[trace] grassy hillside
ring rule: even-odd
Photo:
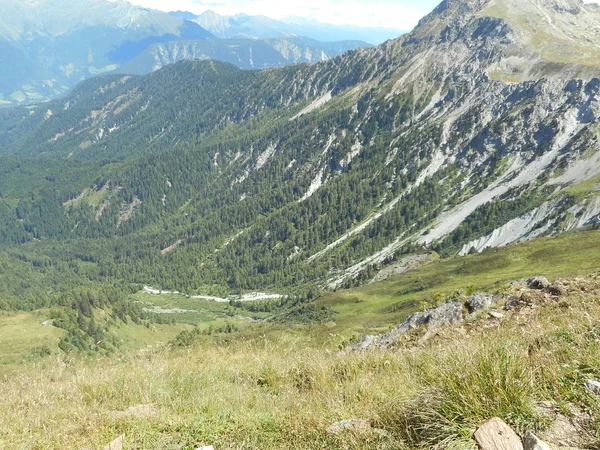
[[[168,323],[139,325],[131,321],[117,323],[111,334],[116,336],[121,353],[171,341],[183,330],[197,330],[202,333],[225,328],[229,324],[235,327],[235,337],[252,339],[263,335],[276,342],[282,339],[297,339],[309,347],[333,350],[352,342],[364,335],[384,332],[399,323],[411,313],[462,293],[498,291],[510,281],[542,274],[550,279],[587,275],[600,269],[597,251],[600,246],[600,231],[588,231],[540,239],[522,244],[458,258],[437,260],[427,265],[387,280],[353,289],[327,293],[313,302],[289,303],[282,307],[270,308],[268,300],[245,304],[244,308],[178,295],[155,295],[139,292],[128,297],[133,303],[155,311]],[[51,326],[45,328],[41,323],[51,318],[49,309],[34,312],[8,313],[0,317],[0,333],[3,329],[8,339],[2,339],[0,346],[0,363],[5,366],[5,371],[12,371],[22,363],[30,361],[40,345],[48,347],[53,354],[58,353],[58,338],[65,332]]]
[[[281,449],[433,449],[475,449],[471,434],[482,421],[499,415],[520,432],[531,429],[552,443],[557,437],[557,425],[572,420],[579,426],[569,429],[568,440],[580,448],[593,449],[600,445],[600,402],[583,388],[587,379],[600,377],[599,355],[600,281],[597,275],[567,281],[568,293],[558,298],[541,292],[509,287],[509,292],[525,299],[498,321],[479,315],[458,328],[443,329],[426,341],[418,329],[406,337],[396,349],[339,355],[329,350],[312,349],[300,335],[287,334],[279,339],[257,337],[253,339],[205,338],[185,349],[151,348],[118,358],[102,358],[92,361],[66,360],[37,362],[28,372],[4,379],[5,394],[0,404],[0,444],[6,448],[100,448],[123,432],[127,449],[192,449],[209,443],[220,449],[266,448]],[[363,418],[375,428],[358,432],[328,433],[327,428],[337,420]]]

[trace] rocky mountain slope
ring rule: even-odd
[[[323,43],[300,38],[286,39],[222,41],[196,23],[161,12],[134,6],[125,1],[88,0],[82,1],[35,0],[29,1],[1,0],[0,6],[6,19],[0,25],[0,56],[4,69],[0,75],[0,107],[39,102],[64,94],[82,80],[102,73],[148,73],[183,59],[216,59],[230,62],[244,68],[265,68],[293,63],[320,61],[360,46],[369,46],[365,42],[347,41],[336,43]]]
[[[66,99],[39,106],[1,112],[0,152],[11,162],[0,185],[5,207],[2,214],[4,243],[27,243],[26,251],[60,252],[65,238],[88,249],[104,272],[134,282],[203,293],[215,286],[224,290],[293,290],[295,286],[317,285],[332,288],[374,278],[382,266],[427,249],[451,256],[598,224],[599,216],[600,151],[598,140],[600,69],[595,56],[600,10],[575,0],[533,0],[509,2],[474,0],[445,0],[409,34],[373,49],[357,50],[322,63],[258,72],[245,72],[214,62],[185,62],[144,77],[104,77],[87,82]],[[19,173],[37,174],[42,160],[46,172],[24,187]],[[56,174],[71,173],[68,182]]]

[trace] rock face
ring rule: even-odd
[[[235,255],[250,249],[247,273],[262,272],[255,284],[274,283],[275,271],[286,271],[286,280],[295,280],[299,269],[307,274],[302,282],[344,286],[402,257],[416,245],[467,253],[595,224],[600,213],[600,201],[595,190],[575,201],[566,189],[590,181],[600,174],[600,143],[597,125],[600,114],[600,9],[569,0],[564,9],[547,0],[445,1],[412,32],[378,47],[348,52],[329,61],[252,73],[235,71],[229,66],[204,62],[178,63],[148,77],[118,80],[106,85],[89,83],[67,99],[32,108],[30,115],[15,114],[0,124],[0,153],[55,156],[57,160],[98,157],[110,160],[160,151],[170,167],[185,166],[178,178],[177,191],[191,194],[155,196],[158,186],[135,181],[134,173],[150,180],[149,160],[124,165],[126,169],[105,177],[121,180],[100,216],[89,201],[91,218],[107,237],[120,234],[118,215],[139,194],[145,201],[127,227],[132,236],[157,217],[147,211],[164,210],[164,219],[176,223],[180,207],[190,208],[189,218],[181,225],[183,233],[212,228],[209,216],[245,216],[247,196],[261,206],[240,227],[218,234],[196,255],[206,262],[198,286],[213,278],[236,259],[213,258],[211,253],[237,232],[260,228],[262,217],[270,217],[270,233],[251,247],[247,238],[230,242],[227,254]],[[229,141],[229,129],[221,134],[223,123],[243,131],[251,119],[260,127],[260,137],[232,142],[227,150],[210,149],[219,165],[198,182],[199,167],[183,163],[172,149],[198,143],[207,134]],[[45,199],[55,217],[64,217],[64,224],[39,236],[26,229],[20,241],[53,238],[79,219],[52,199]],[[161,43],[154,55],[165,54],[165,63],[180,54],[201,56],[201,50]],[[315,211],[328,211],[342,191],[347,206],[332,226]],[[195,200],[186,206],[193,194],[218,185],[222,201]],[[259,154],[276,143],[274,152],[264,164],[257,165]],[[9,225],[16,227],[34,216],[22,219],[12,210]],[[290,44],[279,49],[288,56],[304,53]],[[192,250],[188,243],[173,250],[173,258]],[[271,187],[279,185],[286,194],[274,200]],[[287,230],[287,224],[307,219],[305,226]],[[79,226],[69,236],[83,237],[86,231]],[[166,102],[178,115],[163,115]],[[374,236],[373,245],[363,246],[359,243]],[[199,154],[209,150],[208,143],[196,148]],[[339,189],[362,182],[361,189]],[[465,221],[480,226],[460,227]],[[197,211],[199,223],[191,223]]]
[[[499,418],[493,418],[481,425],[474,434],[475,439],[481,450],[523,450],[523,446],[520,438],[506,423]]]

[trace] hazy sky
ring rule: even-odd
[[[406,30],[413,28],[420,18],[432,10],[442,0],[127,0],[134,4],[167,11],[180,10],[185,10],[200,14],[209,8],[221,14],[230,15],[243,12],[252,15],[265,15],[277,19],[289,17],[299,17],[312,18],[324,22],[336,24],[346,24],[392,28]]]

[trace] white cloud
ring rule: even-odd
[[[401,29],[405,30],[414,27],[420,18],[430,11],[438,1],[434,0],[419,1],[411,0],[306,0],[300,1],[268,0],[128,0],[134,4],[167,11],[184,10],[200,14],[209,8],[221,14],[230,15],[241,13],[256,15],[263,15],[278,19],[289,17],[300,17],[316,19],[325,22],[339,25],[346,24],[376,27]]]

